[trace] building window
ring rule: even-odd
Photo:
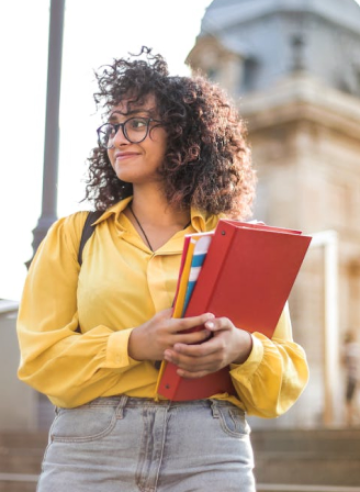
[[[243,67],[243,73],[241,86],[242,90],[247,91],[254,89],[258,67],[258,63],[257,62],[254,58],[248,58],[244,60]]]
[[[207,69],[206,75],[208,79],[214,82],[217,82],[218,80],[219,74],[219,70],[213,67]]]

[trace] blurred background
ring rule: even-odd
[[[143,44],[166,57],[172,74],[188,75],[198,70],[226,89],[238,105],[240,114],[247,122],[254,163],[259,179],[254,218],[273,225],[299,229],[314,239],[290,297],[294,337],[307,351],[312,379],[298,402],[287,414],[275,420],[250,419],[253,433],[259,490],[346,490],[360,491],[360,421],[358,411],[360,391],[355,392],[350,410],[345,398],[347,372],[345,339],[351,332],[353,354],[360,332],[360,8],[357,0],[184,0],[180,2],[161,0],[129,2],[125,0],[19,0],[0,4],[0,33],[3,68],[0,82],[2,155],[0,181],[2,227],[0,253],[0,492],[33,490],[54,409],[46,399],[15,379],[19,356],[15,331],[17,310],[28,262],[49,225],[57,218],[88,207],[83,198],[85,173],[90,149],[96,145],[96,129],[102,121],[91,96],[96,89],[94,70],[116,58],[139,52]],[[58,141],[44,131],[52,126],[57,129]]]

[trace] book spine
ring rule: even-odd
[[[199,315],[205,313],[209,308],[215,287],[222,270],[223,265],[226,261],[227,253],[230,247],[235,234],[235,229],[232,225],[220,220],[215,232],[215,234],[204,262],[187,308],[185,314],[186,317]]]

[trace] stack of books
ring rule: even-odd
[[[311,237],[304,235],[300,231],[270,226],[260,223],[253,224],[221,219],[213,232],[199,233],[187,235],[185,239],[174,305],[173,317],[188,317],[210,312],[217,317],[228,317],[234,325],[251,333],[259,332],[271,338],[292,288],[311,241]],[[163,361],[159,373],[157,393],[173,401],[180,401],[206,398],[219,393],[235,393],[228,367],[204,377],[192,380],[179,377],[175,364]],[[204,328],[200,326],[192,330],[200,330]]]

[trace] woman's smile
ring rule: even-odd
[[[114,154],[115,160],[124,160],[132,157],[136,157],[140,155],[140,153],[134,152],[118,152]]]

